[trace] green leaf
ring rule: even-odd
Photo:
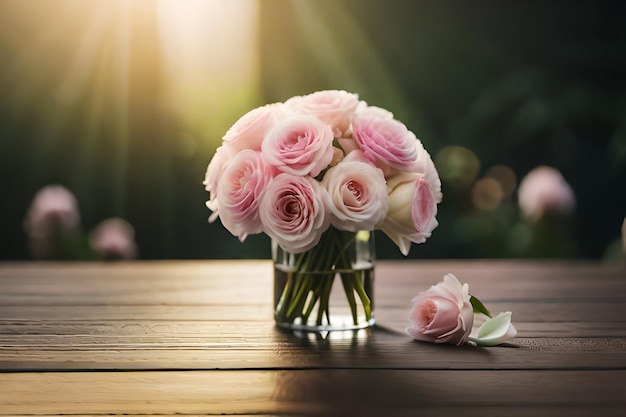
[[[487,317],[491,318],[492,316],[490,312],[489,311],[479,299],[471,295],[470,296],[470,302],[473,308],[473,311],[477,313],[481,313],[486,315]]]

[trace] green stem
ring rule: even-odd
[[[354,257],[356,233],[340,231],[332,226],[322,236],[319,243],[313,248],[303,253],[294,255],[291,271],[286,273],[286,280],[276,307],[275,316],[280,321],[292,323],[299,318],[303,325],[307,323],[313,311],[317,308],[315,321],[317,325],[322,325],[325,316],[331,326],[329,301],[335,276],[340,275],[347,302],[349,306],[353,323],[358,325],[358,306],[355,291],[358,296],[365,312],[365,317],[369,321],[372,315],[370,299],[363,285],[361,272],[352,270],[352,261]]]
[[[358,322],[356,300],[354,296],[354,288],[351,282],[350,274],[346,273],[341,273],[341,278],[345,293],[350,307],[351,313],[353,319],[353,323],[356,325]]]
[[[364,288],[358,273],[354,273],[354,277],[355,289],[360,298],[363,305],[364,310],[366,319],[368,322],[371,318],[372,314],[371,301],[367,293]]]

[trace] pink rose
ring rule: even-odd
[[[527,220],[533,223],[537,222],[547,213],[551,213],[559,215],[568,215],[574,210],[575,204],[575,196],[571,187],[557,169],[546,166],[539,166],[528,173],[522,180],[519,187],[518,194],[519,205],[522,213]]]
[[[281,173],[271,180],[265,191],[259,207],[259,212],[264,232],[273,239],[285,250],[292,253],[300,253],[312,248],[318,243],[322,234],[329,227],[329,220],[324,202],[327,197],[324,196],[325,191],[316,180],[308,176],[302,177],[287,173]]]
[[[348,231],[373,230],[375,226],[383,220],[387,213],[387,185],[382,171],[369,163],[359,159],[360,151],[353,151],[337,165],[327,171],[321,183],[328,192],[329,201],[327,205],[331,215],[331,223],[339,229]]]
[[[233,147],[227,146],[220,146],[211,160],[208,166],[203,183],[205,186],[205,190],[210,193],[209,201],[206,202],[206,206],[213,212],[209,218],[210,223],[214,221],[218,218],[217,186],[222,173],[227,163],[235,156],[237,152]]]
[[[73,193],[63,186],[59,185],[50,185],[42,188],[35,195],[24,220],[24,229],[29,238],[29,242],[31,253],[34,258],[46,259],[55,258],[65,258],[73,256],[67,249],[72,246],[80,229],[80,214],[76,198]]]
[[[453,274],[447,274],[440,283],[421,293],[412,300],[412,306],[409,316],[410,325],[405,331],[416,340],[438,343],[445,343],[461,345],[467,342],[473,325],[474,315],[470,299],[468,284],[461,284]]]
[[[383,108],[375,106],[369,106],[365,101],[361,101],[358,106],[355,114],[361,116],[373,116],[391,119],[393,119],[393,113]]]
[[[383,170],[387,177],[397,171],[408,171],[415,163],[417,158],[416,141],[417,139],[413,133],[407,129],[405,125],[394,119],[367,114],[354,116],[352,130],[354,139],[367,158]]]
[[[262,227],[258,212],[259,208],[259,202],[264,191],[274,174],[273,168],[263,159],[261,153],[250,150],[243,150],[235,155],[225,168],[218,182],[218,190],[217,203],[219,215],[223,225],[234,235],[242,241],[250,234],[262,232]]]
[[[316,176],[329,165],[333,158],[333,135],[329,126],[312,116],[293,116],[278,123],[267,135],[262,145],[262,151],[265,158],[269,163],[275,166],[281,171],[301,176],[306,175]]]
[[[274,103],[253,109],[241,117],[226,133],[223,138],[223,143],[233,147],[234,149],[241,150],[245,149],[260,150],[265,134],[279,121],[287,117],[290,113],[288,109],[281,103]]]
[[[415,173],[401,173],[387,180],[389,205],[388,212],[380,227],[396,244],[404,255],[408,254],[411,242],[421,244],[431,235],[433,229],[437,227],[438,223],[435,217],[437,213],[437,200],[431,185],[425,178],[423,174]]]
[[[306,114],[315,116],[331,127],[334,137],[341,137],[348,130],[354,113],[359,103],[358,99],[358,95],[344,91],[334,90],[323,90],[308,95],[292,97],[284,103],[297,114]]]
[[[24,227],[27,234],[32,238],[45,238],[59,231],[65,232],[77,229],[80,225],[80,215],[76,198],[73,193],[63,186],[59,185],[50,185],[42,188],[37,192],[31,204],[24,222]]]
[[[134,239],[135,233],[133,226],[125,220],[120,218],[111,218],[105,220],[98,224],[90,234],[90,242],[93,249],[104,259],[132,259],[136,257],[137,249],[136,244]]]

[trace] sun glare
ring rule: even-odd
[[[258,0],[158,0],[158,17],[164,67],[165,99],[169,106],[183,121],[188,128],[195,132],[206,132],[208,138],[220,138],[222,130],[233,121],[232,114],[241,113],[257,96],[259,88],[258,50],[257,41],[259,5]]]
[[[259,66],[257,38],[260,1],[255,0],[62,0],[41,2],[37,7],[29,7],[30,2],[3,0],[5,15],[0,15],[1,53],[10,58],[0,69],[0,79],[4,85],[20,85],[5,92],[5,102],[12,104],[14,130],[27,125],[38,144],[29,152],[33,162],[33,175],[61,181],[71,178],[75,188],[88,190],[96,183],[114,193],[111,203],[119,212],[129,205],[128,196],[133,175],[142,175],[138,162],[152,159],[155,166],[164,169],[166,159],[182,152],[189,156],[199,150],[209,155],[232,120],[259,101]],[[167,111],[168,134],[161,134],[159,122]],[[152,153],[145,151],[146,146],[153,146]],[[35,115],[39,118],[36,124],[31,122]],[[100,181],[104,172],[108,181]]]

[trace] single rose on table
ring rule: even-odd
[[[410,325],[406,330],[407,334],[416,340],[437,343],[444,343],[462,345],[470,341],[481,346],[493,346],[505,343],[516,336],[517,332],[511,321],[511,312],[498,313],[494,318],[478,299],[470,295],[468,283],[463,284],[452,274],[447,274],[440,283],[421,293],[412,300],[412,307],[409,314]],[[477,330],[473,330],[475,316],[488,318]]]
[[[473,324],[474,314],[470,299],[468,284],[461,284],[453,274],[447,274],[441,282],[415,297],[412,301],[413,305],[409,317],[411,324],[407,329],[408,334],[417,340],[438,343],[447,343],[459,345],[464,344],[468,340]]]

